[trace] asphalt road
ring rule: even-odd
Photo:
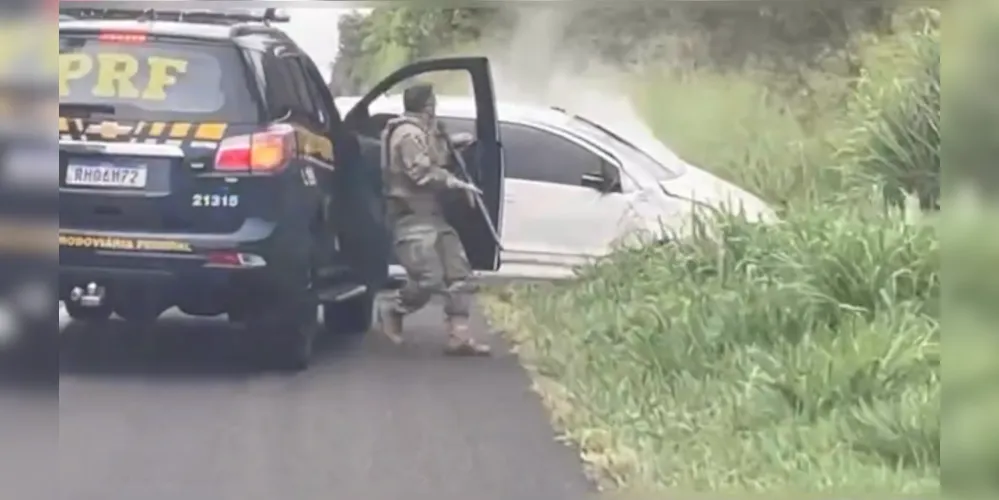
[[[241,500],[579,500],[591,495],[574,450],[556,442],[543,409],[518,362],[497,339],[491,339],[499,355],[490,359],[451,359],[439,355],[444,339],[438,307],[408,319],[409,346],[397,347],[374,335],[325,345],[311,370],[295,376],[249,372],[235,360],[238,350],[228,343],[232,330],[221,320],[202,320],[169,313],[156,328],[158,341],[152,349],[127,340],[130,334],[121,322],[95,331],[71,323],[63,329],[59,403],[59,486],[64,500],[171,500],[188,499]],[[476,320],[478,334],[488,339],[483,319]]]

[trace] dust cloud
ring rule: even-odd
[[[657,141],[633,103],[628,86],[636,78],[621,67],[617,67],[600,60],[597,55],[580,47],[567,44],[566,37],[570,22],[577,11],[568,4],[561,4],[557,7],[522,7],[517,10],[517,19],[513,30],[502,37],[485,35],[487,42],[477,49],[476,54],[490,57],[498,99],[502,101],[560,108],[599,123],[617,134],[638,142]]]

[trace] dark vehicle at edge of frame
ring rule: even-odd
[[[60,29],[59,214],[59,298],[73,321],[103,322],[114,314],[127,321],[149,323],[171,307],[193,316],[225,316],[244,327],[243,335],[262,367],[297,371],[308,367],[315,338],[321,333],[352,334],[370,329],[375,295],[389,285],[390,239],[385,222],[377,151],[358,140],[357,131],[370,117],[366,107],[388,88],[426,72],[466,70],[472,80],[479,112],[476,147],[469,160],[469,173],[483,190],[486,211],[457,202],[447,205],[474,269],[490,271],[499,268],[499,250],[488,218],[498,219],[503,178],[489,61],[482,57],[434,59],[407,65],[387,77],[342,118],[315,63],[275,24],[284,20],[269,8],[262,14],[122,9],[61,9]]]

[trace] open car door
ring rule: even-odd
[[[494,271],[500,268],[500,244],[498,240],[501,230],[504,171],[498,125],[494,90],[489,61],[484,57],[459,57],[420,61],[398,69],[378,84],[358,102],[345,116],[344,124],[348,130],[356,131],[367,130],[366,124],[371,118],[369,107],[372,102],[386,92],[401,83],[423,74],[437,72],[466,72],[469,76],[476,106],[476,141],[473,146],[465,150],[463,156],[468,176],[483,192],[481,202],[485,207],[470,206],[463,192],[442,198],[447,219],[458,233],[474,270]]]

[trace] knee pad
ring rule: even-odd
[[[434,276],[425,276],[415,281],[416,288],[420,290],[421,292],[429,295],[436,294],[440,294],[446,292],[447,288],[442,280]]]
[[[449,293],[460,294],[474,294],[479,291],[479,287],[477,283],[471,280],[458,280],[451,283],[447,286],[447,290]]]

